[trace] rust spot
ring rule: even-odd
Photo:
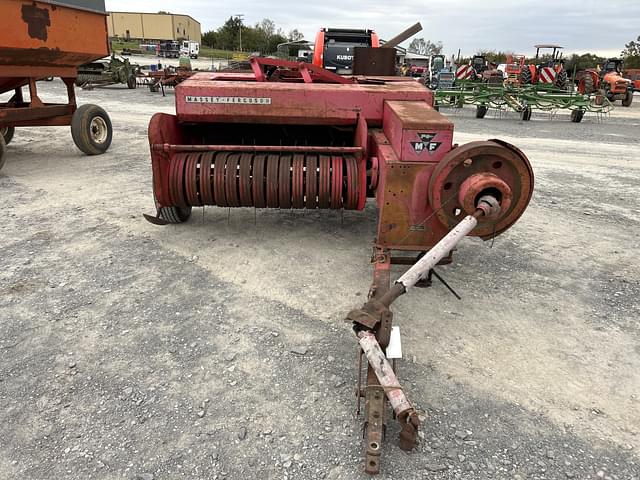
[[[46,41],[48,37],[47,27],[51,26],[48,8],[39,8],[35,5],[22,5],[22,20],[28,24],[28,33],[31,38],[35,38]]]

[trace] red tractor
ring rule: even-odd
[[[623,77],[628,79],[632,81],[633,85],[634,91],[640,91],[640,68],[634,68],[630,69],[626,69],[623,73]]]
[[[524,55],[516,54],[508,54],[506,60],[505,73],[506,75],[505,84],[518,85],[520,84],[520,75],[525,66],[525,61],[526,57]]]
[[[556,45],[535,45],[536,51],[535,64],[524,65],[519,76],[519,81],[520,85],[549,85],[561,89],[565,89],[567,85],[567,73],[564,67],[564,62],[561,51],[563,47]],[[548,60],[542,62],[540,58],[540,50],[552,50]]]
[[[588,69],[577,73],[576,78],[579,93],[588,94],[599,92],[606,97],[611,103],[621,99],[623,106],[628,107],[632,104],[634,87],[632,81],[622,76],[622,59],[611,58],[599,69]]]

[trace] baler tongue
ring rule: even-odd
[[[367,304],[349,313],[359,344],[358,413],[361,397],[365,397],[365,472],[379,473],[387,401],[401,425],[400,448],[410,451],[417,443],[418,415],[399,383],[395,370],[395,359],[388,361],[393,315],[389,308],[393,301],[431,273],[436,264],[450,263],[456,244],[468,234],[489,240],[509,228],[526,209],[533,190],[533,173],[526,157],[517,148],[497,140],[453,146],[453,124],[433,108],[433,93],[417,82],[397,77],[381,78],[341,77],[311,65],[268,59],[253,59],[253,73],[198,73],[176,87],[176,115],[154,114],[149,129],[157,216],[146,218],[156,224],[185,222],[195,206],[364,210],[367,197],[375,198],[379,214],[373,259],[374,279]],[[391,264],[415,264],[390,288]],[[368,362],[365,387],[360,389],[363,354]]]

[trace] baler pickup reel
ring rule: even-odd
[[[526,157],[515,146],[496,140],[474,142],[461,146],[453,145],[453,124],[433,108],[433,92],[411,79],[399,77],[342,77],[313,66],[273,59],[252,59],[252,73],[197,73],[176,87],[176,116],[157,112],[150,121],[149,134],[157,215],[149,218],[154,224],[179,223],[188,220],[193,207],[216,206],[231,207],[364,210],[367,198],[373,198],[378,207],[378,222],[374,254],[374,278],[368,303],[349,314],[362,352],[368,360],[365,388],[358,387],[358,399],[365,397],[366,473],[379,472],[387,400],[401,424],[400,446],[407,451],[415,447],[419,425],[417,413],[404,393],[386,355],[392,331],[391,302],[432,272],[435,265],[450,262],[455,245],[467,234],[489,240],[510,227],[526,209],[533,190],[533,173]],[[413,264],[419,255],[421,259],[390,288],[391,264]]]

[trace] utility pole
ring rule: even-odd
[[[242,53],[242,23],[244,15],[245,14],[239,13],[241,14],[235,14],[234,17],[240,20],[239,29],[239,48]]]

